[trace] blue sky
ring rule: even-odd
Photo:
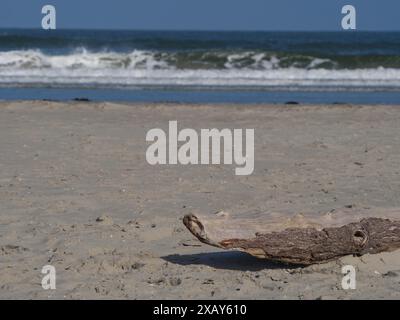
[[[357,10],[357,30],[400,30],[400,0],[394,0],[236,0],[45,0],[0,0],[0,28],[8,27],[27,28],[39,28],[41,21],[41,7],[46,4],[54,4],[57,10],[57,28],[94,29],[146,29],[169,30],[313,30],[317,31],[328,30],[340,30],[341,12],[341,7],[346,4],[353,4]]]

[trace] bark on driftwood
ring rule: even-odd
[[[385,214],[379,212],[377,217],[365,217],[349,222],[345,222],[354,218],[354,213],[349,214],[344,212],[335,216],[329,214],[319,218],[307,218],[301,214],[289,219],[279,215],[268,215],[264,220],[251,218],[231,218],[228,214],[224,213],[206,217],[192,214],[187,215],[183,218],[183,222],[190,232],[202,242],[213,246],[225,249],[238,249],[257,257],[287,263],[305,265],[326,262],[347,255],[362,255],[368,253],[376,253],[400,249],[400,212],[392,211],[387,215],[391,218],[384,218]]]

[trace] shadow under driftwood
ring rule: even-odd
[[[259,259],[250,255],[249,254],[237,251],[228,251],[226,252],[218,252],[204,253],[181,255],[177,254],[165,256],[161,258],[171,263],[182,265],[184,266],[189,265],[204,265],[219,269],[246,271],[258,271],[268,269],[289,269],[300,268],[301,266],[288,265],[281,263],[277,263],[263,259]]]

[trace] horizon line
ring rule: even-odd
[[[130,31],[147,32],[151,31],[158,32],[328,32],[326,33],[333,32],[353,33],[362,32],[400,32],[400,29],[396,30],[390,29],[375,30],[371,29],[354,30],[330,29],[319,30],[301,29],[296,30],[290,29],[271,29],[267,30],[251,29],[244,30],[236,29],[162,29],[130,28],[132,29],[124,28],[75,28],[58,28],[54,30],[44,30],[39,27],[0,27],[0,30],[8,29],[9,30],[31,30],[38,31],[42,30],[47,32],[56,31]]]

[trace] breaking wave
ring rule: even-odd
[[[117,52],[109,51],[93,52],[80,48],[68,53],[56,54],[49,54],[37,49],[4,51],[0,52],[0,85],[39,86],[110,86],[114,87],[125,86],[197,86],[312,86],[353,87],[383,87],[400,88],[400,68],[396,68],[400,60],[391,59],[389,66],[374,58],[375,65],[368,64],[369,56],[365,57],[362,66],[351,62],[352,57],[334,59],[309,55],[249,50],[236,51],[222,50],[159,51],[143,50],[133,50],[129,52]]]

